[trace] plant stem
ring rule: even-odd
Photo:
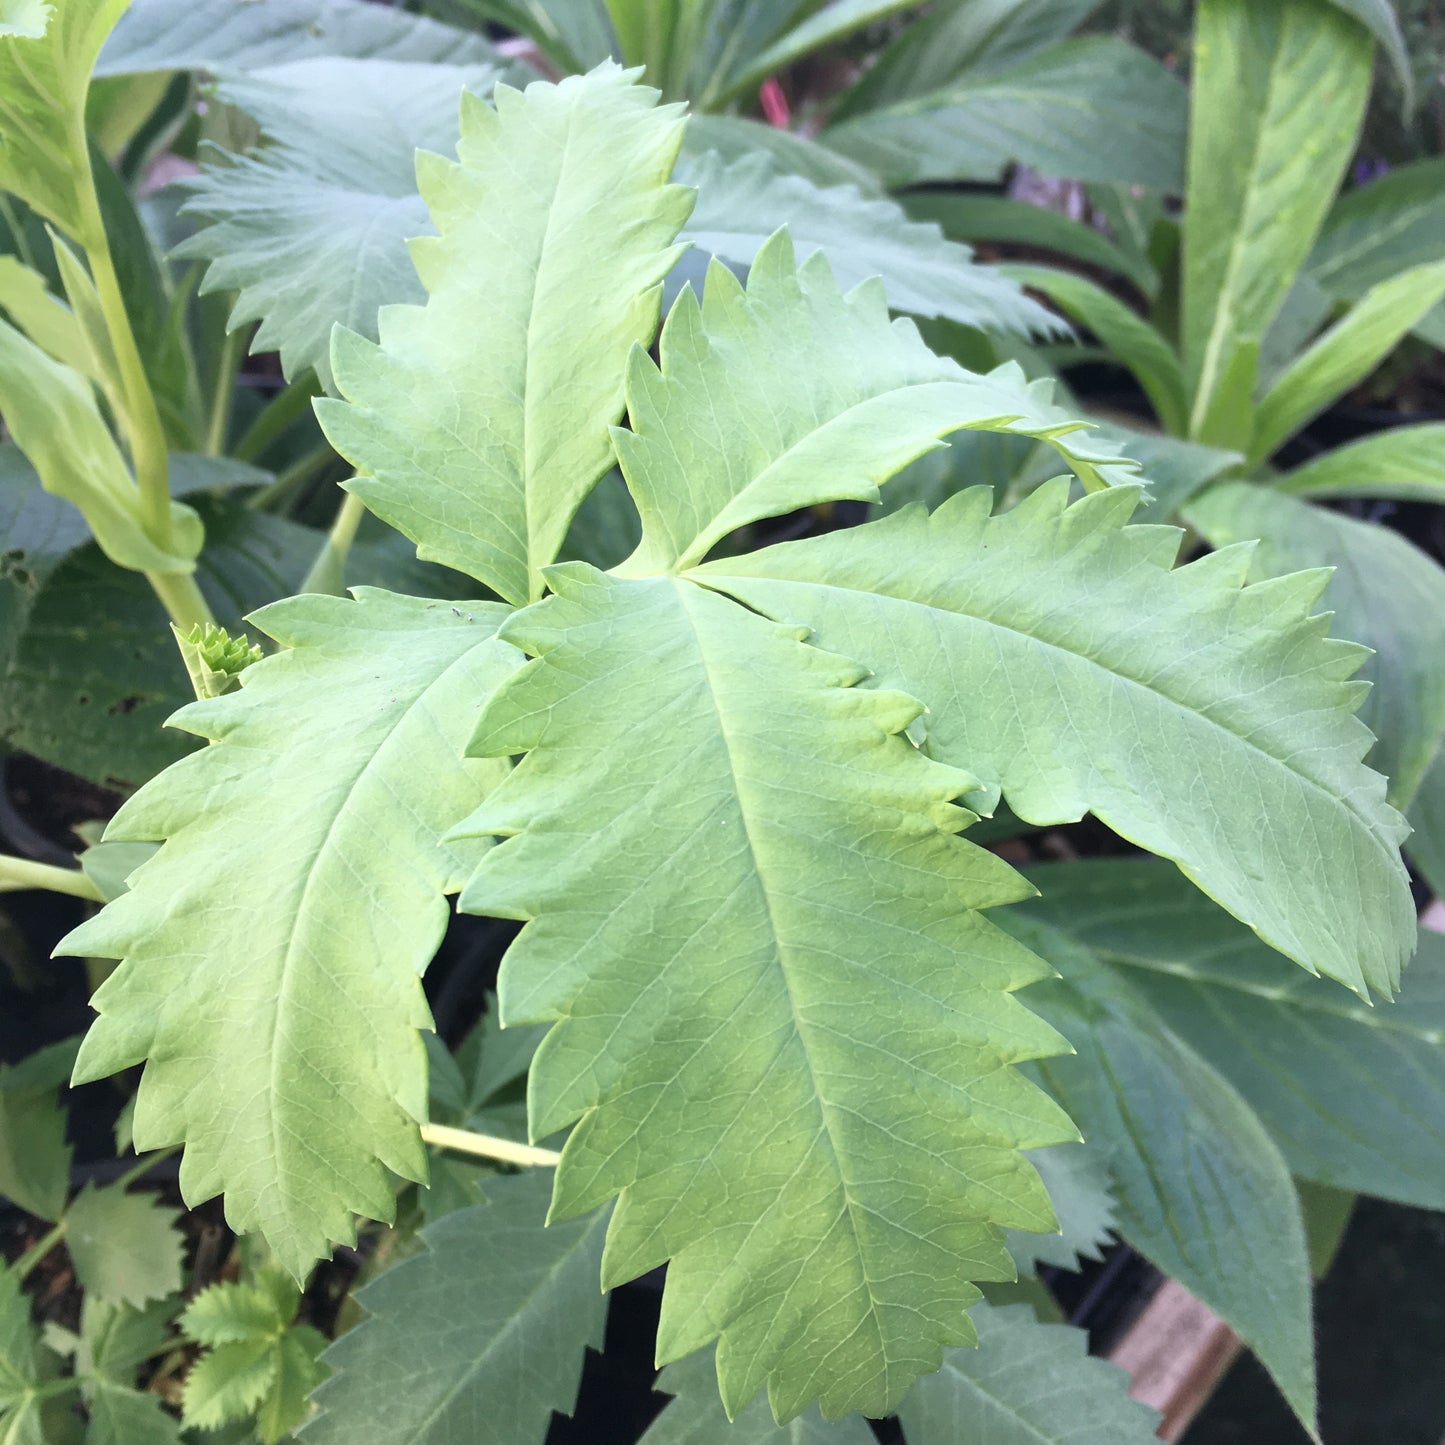
[[[177,1145],[157,1151],[153,1151],[141,1157],[136,1164],[117,1179],[112,1187],[122,1191],[141,1178],[154,1167],[177,1153],[181,1147]]]
[[[322,444],[293,463],[278,474],[273,482],[254,493],[247,502],[248,507],[255,510],[268,510],[271,505],[315,475],[335,455],[329,445]]]
[[[66,1225],[63,1217],[46,1234],[19,1257],[11,1267],[11,1271],[22,1283],[25,1278],[64,1237]]]
[[[214,620],[210,609],[192,573],[168,573],[146,572],[147,579],[177,627],[187,630],[198,623],[207,623]]]
[[[240,460],[251,462],[306,411],[310,403],[320,392],[313,373],[308,372],[305,376],[290,383],[266,405],[233,448],[233,455]]]
[[[0,855],[0,893],[31,889],[40,889],[70,895],[90,901],[103,902],[103,896],[85,873],[78,869],[65,868],[8,855]]]
[[[217,456],[224,453],[232,411],[236,379],[249,335],[250,326],[241,326],[225,335],[218,361],[216,378],[212,398],[205,446],[207,454]]]
[[[347,492],[326,539],[300,587],[300,593],[319,593],[338,596],[344,595],[344,572],[346,559],[365,511],[364,505],[359,497]]]
[[[426,1124],[421,1127],[422,1140],[426,1143],[511,1164],[529,1166],[555,1166],[560,1160],[560,1154],[550,1150],[472,1131],[438,1124]]]
[[[76,169],[80,219],[78,239],[84,248],[119,370],[127,430],[140,498],[139,517],[153,543],[164,551],[172,546],[168,461],[164,430],[129,318],[111,252],[92,172],[83,120],[77,117],[72,134],[73,162]]]

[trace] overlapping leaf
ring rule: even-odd
[[[1121,1233],[1128,1242],[1222,1316],[1257,1354],[1307,1428],[1315,1424],[1315,1380],[1308,1259],[1298,1201],[1285,1160],[1254,1112],[1224,1077],[1158,1020],[1125,981],[1064,933],[1034,921],[1031,905],[1006,919],[1008,926],[1052,963],[1064,977],[1029,990],[1025,1001],[1066,1033],[1077,1052],[1039,1066],[1050,1091],[1070,1110],[1093,1145],[1109,1150]]]
[[[1252,575],[1265,578],[1311,564],[1334,568],[1321,601],[1332,610],[1331,632],[1370,647],[1359,674],[1372,684],[1359,713],[1376,737],[1368,761],[1389,779],[1388,798],[1403,811],[1414,795],[1445,734],[1445,572],[1431,557],[1386,527],[1361,521],[1261,487],[1232,483],[1214,487],[1191,503],[1187,514],[1192,524],[1216,547],[1258,537]]]
[[[1158,1417],[1150,1408],[1129,1398],[1127,1377],[1116,1367],[1088,1355],[1085,1333],[1065,1326],[1039,1323],[1027,1306],[990,1307],[982,1304],[971,1312],[980,1336],[977,1350],[948,1350],[941,1371],[918,1381],[898,1411],[909,1445],[961,1445],[965,1442],[987,1441],[989,1445],[1145,1445],[1154,1439]]]
[[[462,763],[460,754],[479,703],[512,666],[513,651],[493,639],[503,609],[485,603],[453,607],[364,590],[357,602],[307,596],[264,609],[256,622],[289,649],[248,669],[241,692],[186,708],[175,721],[215,744],[186,758],[132,798],[110,826],[110,838],[167,841],[121,897],[64,941],[70,950],[125,960],[92,1000],[99,1012],[76,1065],[79,1078],[96,1078],[147,1059],[134,1118],[138,1149],[186,1142],[181,1188],[192,1201],[226,1190],[228,1214],[237,1229],[262,1229],[284,1263],[298,1275],[333,1241],[352,1238],[352,1210],[389,1218],[394,1198],[386,1169],[420,1178],[425,1162],[415,1124],[426,1108],[425,1056],[416,1030],[430,1025],[417,977],[439,939],[447,913],[443,894],[460,882],[474,851],[438,848],[437,837],[480,799],[499,766]]]
[[[975,428],[1037,437],[1052,444],[1088,487],[1102,487],[1127,478],[1135,467],[1052,402],[1051,383],[1027,383],[1016,364],[979,376],[928,350],[909,320],[890,321],[885,297],[876,282],[842,295],[825,258],[817,254],[795,269],[792,244],[786,232],[774,236],[756,256],[745,291],[725,266],[711,266],[701,304],[688,291],[674,305],[661,334],[659,366],[639,349],[632,354],[626,391],[631,430],[614,432],[619,461],[642,518],[644,539],[625,569],[634,573],[697,562],[730,531],[750,521],[837,499],[878,500],[878,486],[953,430]]]
[[[416,150],[452,153],[458,137],[460,96],[464,88],[489,93],[499,73],[487,65],[444,65],[386,60],[297,60],[222,79],[216,94],[256,118],[269,142],[259,152],[209,167],[193,187],[186,209],[214,221],[178,248],[181,255],[209,260],[204,289],[237,291],[230,326],[259,320],[253,350],[278,350],[287,376],[315,367],[324,384],[331,384],[329,349],[332,327],[338,324],[374,339],[381,304],[424,300],[405,242],[429,231],[426,208],[416,189]],[[386,95],[385,125],[377,124],[377,95]]]
[[[425,307],[389,307],[380,315],[380,346],[339,330],[331,357],[340,391],[350,404],[326,402],[317,408],[332,443],[363,472],[350,486],[370,508],[416,541],[421,556],[458,567],[518,603],[541,594],[541,567],[553,560],[578,505],[613,460],[607,428],[622,412],[622,370],[629,346],[653,338],[662,279],[678,253],[672,243],[691,206],[687,190],[666,184],[681,138],[681,115],[610,63],[585,76],[517,92],[499,85],[496,112],[471,96],[464,103],[458,163],[426,158],[419,178],[441,237],[419,240],[412,250],[429,298]]]
[[[1189,435],[1204,441],[1234,447],[1248,421],[1258,346],[1308,253],[1349,160],[1371,80],[1371,44],[1352,19],[1318,0],[1280,0],[1264,6],[1241,0],[1203,0],[1197,11],[1182,296],[1182,338],[1186,377],[1193,402]]]
[[[840,284],[847,287],[874,276],[881,277],[891,308],[924,316],[939,316],[997,334],[1058,334],[1059,320],[995,267],[974,262],[970,248],[945,238],[935,225],[911,220],[896,200],[860,191],[850,177],[816,180],[807,172],[819,170],[831,154],[816,144],[793,141],[818,154],[801,174],[797,172],[794,153],[773,142],[774,159],[754,151],[725,164],[715,152],[680,161],[674,177],[698,188],[698,201],[684,234],[694,246],[739,265],[750,265],[778,228],[786,226],[801,257],[822,248]],[[719,120],[703,118],[704,137]],[[848,165],[838,157],[834,169]]]
[[[572,1412],[586,1347],[600,1350],[607,1303],[596,1285],[607,1221],[607,1212],[544,1229],[551,1180],[546,1170],[525,1175],[489,1180],[484,1188],[489,1201],[445,1216],[422,1231],[430,1250],[381,1275],[357,1295],[370,1317],[330,1348],[324,1358],[336,1373],[314,1395],[321,1412],[304,1437],[317,1445],[347,1445],[369,1435],[378,1419],[386,1419],[389,1432],[413,1445],[466,1445],[484,1439],[497,1445],[538,1445],[553,1411]]]
[[[823,131],[820,141],[873,171],[893,186],[936,180],[995,180],[1010,162],[1021,161],[1045,173],[1089,181],[1121,181],[1167,192],[1181,189],[1180,161],[1185,138],[1186,98],[1181,83],[1146,53],[1113,36],[1092,36],[1066,41],[1018,59],[1003,69],[966,72],[932,92],[911,95],[882,108],[853,116]]]
[[[498,692],[474,744],[483,753],[528,756],[461,832],[504,834],[462,894],[467,909],[529,920],[504,962],[499,988],[505,1023],[554,1022],[529,1074],[531,1129],[538,1138],[577,1120],[558,1169],[553,1217],[566,1218],[621,1193],[609,1231],[603,1283],[629,1279],[671,1258],[657,1349],[673,1360],[722,1336],[717,1360],[724,1401],[736,1411],[766,1382],[781,1421],[820,1397],[824,1415],[888,1412],[916,1375],[937,1367],[942,1346],[972,1339],[964,1308],[979,1297],[973,1280],[1013,1277],[998,1227],[1052,1228],[1046,1193],[1019,1150],[1073,1137],[1066,1118],[1007,1065],[1063,1047],[1009,996],[1039,970],[977,911],[1020,896],[1017,878],[1000,860],[952,835],[971,816],[950,804],[974,779],[926,759],[900,735],[919,711],[908,697],[855,687],[864,670],[682,578],[622,580],[570,563],[548,572],[557,594],[516,616],[505,635],[540,658]]]
[[[1291,968],[1163,863],[1139,859],[1080,862],[1036,868],[1028,873],[1043,897],[1028,906],[1121,972],[1170,1026],[1240,1090],[1276,1140],[1295,1175],[1335,1187],[1393,1198],[1422,1208],[1445,1209],[1445,1083],[1438,1063],[1445,1036],[1445,939],[1424,929],[1395,1003],[1371,1007]]]
[[[1251,550],[1237,547],[1174,569],[1179,533],[1164,527],[1124,527],[1136,499],[1132,488],[1112,488],[1067,507],[1067,485],[1060,479],[1009,512],[990,517],[991,491],[981,487],[960,494],[930,517],[915,508],[855,529],[709,564],[694,574],[767,614],[813,626],[819,644],[865,660],[884,686],[898,686],[929,704],[926,733],[933,756],[969,766],[1027,822],[1058,824],[1092,811],[1121,834],[1176,862],[1213,897],[1299,963],[1363,990],[1391,991],[1414,944],[1414,913],[1398,854],[1404,823],[1384,799],[1385,780],[1359,763],[1371,734],[1353,715],[1364,688],[1347,680],[1362,660],[1360,647],[1324,636],[1329,619],[1309,615],[1328,575],[1308,572],[1243,587]]]
[[[1278,489],[1299,495],[1322,498],[1371,497],[1445,503],[1445,423],[1437,422],[1395,427],[1334,448],[1284,474],[1277,482]]]

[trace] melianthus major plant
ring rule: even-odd
[[[1177,567],[1178,532],[1128,521],[1141,493],[1134,471],[1010,367],[979,376],[931,353],[870,284],[844,294],[819,256],[797,267],[786,233],[766,243],[744,285],[714,265],[700,301],[684,289],[656,337],[661,290],[691,198],[669,179],[684,120],[629,75],[609,68],[465,103],[457,162],[422,157],[421,185],[439,234],[412,246],[427,303],[383,309],[378,343],[338,330],[330,357],[340,396],[318,406],[328,437],[359,470],[352,494],[493,597],[463,604],[379,592],[291,598],[256,615],[280,651],[243,669],[240,690],[187,707],[176,722],[209,743],[136,793],[106,836],[163,846],[65,947],[125,961],[99,991],[76,1078],[94,1078],[146,1061],[133,1121],[139,1148],[186,1144],[180,1183],[191,1200],[223,1191],[234,1228],[260,1231],[293,1275],[395,1205],[392,1177],[425,1178],[430,1115],[422,974],[459,890],[463,909],[524,922],[500,976],[501,1021],[549,1027],[527,1074],[532,1138],[563,1134],[546,1235],[527,1225],[548,1189],[545,1175],[496,1182],[493,1226],[449,1215],[427,1232],[433,1251],[371,1287],[377,1317],[337,1347],[312,1434],[345,1438],[405,1360],[405,1315],[491,1280],[493,1309],[517,1308],[522,1337],[597,1338],[596,1269],[606,1287],[669,1263],[657,1356],[677,1362],[714,1343],[723,1404],[737,1414],[764,1388],[782,1421],[817,1400],[828,1417],[902,1409],[910,1438],[928,1440],[930,1399],[962,1371],[952,1347],[1012,1336],[1025,1322],[981,1305],[979,1285],[1014,1277],[1007,1230],[1048,1235],[1057,1219],[1036,1167],[1130,1094],[1100,1092],[1111,1029],[1149,1038],[1130,1081],[1146,1092],[1212,1077],[1066,936],[1088,913],[1004,912],[1034,887],[964,831],[1002,799],[1034,825],[1094,815],[1182,872],[1274,949],[1360,993],[1393,993],[1415,939],[1385,780],[1364,767],[1357,646],[1327,637],[1318,572],[1245,585],[1250,549],[1235,546]],[[744,524],[841,500],[873,500],[891,475],[962,427],[1040,437],[1073,472],[996,515],[988,488],[843,531],[735,556],[718,550]],[[1302,1232],[1287,1207],[1267,1248],[1301,1272],[1233,1318],[1308,1422],[1314,1417]],[[641,544],[611,571],[555,560],[573,514],[615,460],[641,518]],[[526,1422],[575,1392],[577,1356],[548,1369],[539,1397],[511,1343],[484,1355]],[[1251,1193],[1215,1202],[1245,1213],[1290,1179],[1228,1089],[1201,1128],[1230,1125],[1255,1149]],[[686,1397],[701,1367],[684,1361],[662,1379]],[[1238,1271],[1256,1272],[1257,1233],[1241,1233]],[[448,1429],[477,1406],[452,1389]]]

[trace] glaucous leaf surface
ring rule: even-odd
[[[1424,928],[1396,1002],[1372,1007],[1292,968],[1161,861],[1122,858],[1035,867],[1026,873],[1043,895],[1028,908],[1071,935],[1112,968],[1122,971],[1155,1011],[1241,1092],[1279,1145],[1293,1175],[1342,1189],[1386,1197],[1422,1208],[1445,1209],[1445,1086],[1438,1063],[1445,1038],[1445,938]]]
[[[1169,527],[1124,526],[1138,498],[1135,488],[1115,487],[1067,506],[1068,483],[1059,478],[1010,511],[991,516],[992,490],[972,487],[931,515],[912,508],[854,529],[708,564],[692,574],[770,616],[811,626],[819,645],[860,658],[884,687],[899,687],[927,702],[926,745],[933,757],[968,766],[1025,821],[1040,825],[1073,821],[1089,810],[1122,835],[1177,863],[1207,892],[1289,956],[1356,989],[1391,992],[1414,943],[1414,912],[1398,852],[1404,821],[1384,800],[1385,780],[1359,762],[1372,737],[1353,714],[1365,689],[1348,680],[1362,660],[1360,647],[1324,636],[1329,618],[1309,614],[1328,576],[1316,571],[1244,586],[1251,550],[1237,547],[1175,568],[1180,533]],[[1319,840],[1308,870],[1298,866],[1300,838]]]
[[[712,1351],[700,1351],[665,1367],[653,1388],[674,1397],[643,1435],[639,1445],[714,1445],[725,1440],[730,1445],[873,1445],[875,1438],[866,1421],[855,1413],[835,1422],[826,1422],[814,1405],[784,1425],[777,1424],[765,1399],[755,1399],[729,1419],[718,1392],[718,1382]]]
[[[727,534],[749,522],[835,499],[877,501],[881,484],[956,429],[976,428],[1032,436],[1048,441],[1091,488],[1128,478],[1135,466],[1098,442],[1082,421],[1052,404],[1052,383],[1027,383],[1016,364],[979,376],[928,350],[910,320],[891,320],[881,287],[866,283],[843,295],[824,256],[814,255],[796,269],[790,237],[783,231],[767,242],[751,267],[746,291],[724,265],[711,265],[701,302],[687,289],[669,312],[659,343],[660,365],[639,348],[630,357],[627,382],[629,429],[613,431],[618,460],[642,519],[643,540],[624,569],[632,574],[697,563]]]
[[[1246,0],[1201,0],[1196,13],[1182,285],[1182,339],[1186,378],[1193,398],[1189,435],[1198,440],[1234,447],[1253,384],[1257,348],[1308,255],[1349,161],[1370,85],[1372,45],[1357,22],[1322,0],[1280,0],[1263,6]]]
[[[1332,612],[1330,632],[1370,647],[1358,675],[1372,684],[1358,714],[1375,736],[1369,764],[1389,778],[1388,799],[1403,810],[1414,795],[1445,730],[1445,572],[1429,555],[1389,528],[1314,506],[1304,500],[1245,483],[1226,483],[1197,496],[1186,511],[1190,522],[1215,546],[1259,538],[1250,574],[1257,578],[1276,576],[1310,565],[1334,568],[1321,600]]]
[[[941,1370],[918,1381],[898,1409],[908,1445],[959,1445],[974,1441],[997,1445],[1146,1445],[1155,1439],[1158,1414],[1127,1396],[1128,1377],[1114,1365],[1088,1355],[1085,1332],[1063,1325],[1040,1323],[1027,1305],[995,1307],[983,1304],[970,1311],[980,1337],[977,1349],[948,1349]]]
[[[1075,1137],[1065,1116],[1009,1066],[1065,1046],[1009,997],[1042,967],[978,911],[1022,896],[1016,875],[997,858],[953,835],[973,816],[951,804],[975,780],[925,758],[901,735],[920,710],[907,696],[856,687],[865,670],[681,577],[618,579],[573,562],[548,571],[556,594],[516,617],[505,636],[537,657],[489,705],[473,745],[483,755],[528,755],[458,835],[503,835],[463,892],[464,909],[528,921],[503,963],[499,987],[504,1023],[553,1022],[529,1073],[530,1131],[540,1138],[576,1120],[558,1168],[552,1218],[570,1218],[620,1193],[603,1262],[606,1287],[670,1260],[657,1357],[672,1361],[721,1337],[717,1359],[724,1401],[734,1413],[767,1383],[775,1416],[785,1423],[819,1397],[824,1416],[889,1412],[916,1375],[938,1367],[942,1346],[972,1339],[964,1308],[980,1297],[974,1281],[1014,1276],[1000,1228],[1052,1229],[1047,1195],[1021,1150]]]
[[[674,178],[698,187],[698,200],[683,236],[695,247],[741,266],[751,265],[771,237],[785,225],[801,257],[823,249],[839,283],[845,287],[879,276],[892,308],[925,316],[939,316],[997,334],[1055,334],[1062,329],[1058,320],[997,268],[974,262],[970,248],[946,239],[934,224],[911,221],[896,200],[860,192],[852,183],[820,185],[806,176],[778,169],[770,156],[755,153],[726,164],[715,154],[680,161]]]
[[[570,1414],[575,1402],[586,1347],[601,1350],[607,1300],[596,1287],[608,1211],[545,1228],[551,1171],[537,1170],[517,1176],[492,1178],[484,1186],[488,1201],[442,1217],[421,1231],[429,1250],[387,1270],[357,1293],[368,1318],[327,1349],[324,1359],[334,1373],[313,1395],[321,1410],[304,1437],[321,1445],[347,1445],[372,1436],[380,1419],[392,1437],[416,1445],[539,1445],[554,1410]]]
[[[1085,181],[1118,181],[1172,193],[1181,189],[1187,101],[1183,85],[1150,56],[1114,36],[1091,36],[1066,41],[1021,59],[1001,70],[969,71],[932,92],[917,94],[828,126],[819,141],[879,175],[891,187],[935,181],[995,181],[1010,162],[1022,162],[1046,174]]]
[[[503,766],[461,761],[478,704],[514,665],[515,653],[493,637],[504,610],[492,603],[454,607],[363,589],[356,601],[309,596],[263,608],[255,624],[287,649],[249,668],[240,692],[186,707],[174,722],[213,743],[181,761],[133,797],[110,824],[108,838],[166,843],[133,877],[129,891],[63,941],[70,951],[125,960],[92,999],[98,1013],[77,1062],[77,1078],[94,1079],[149,1059],[139,1088],[133,1132],[138,1150],[186,1143],[180,1183],[188,1201],[226,1191],[228,1216],[237,1230],[260,1229],[285,1265],[299,1277],[333,1242],[353,1239],[353,1211],[389,1219],[394,1196],[387,1170],[420,1179],[425,1159],[415,1123],[426,1111],[425,1055],[417,1030],[431,1026],[418,978],[446,926],[445,893],[457,887],[475,859],[475,848],[439,848],[440,834],[475,805]],[[271,901],[263,910],[237,894],[244,876]]]
[[[210,261],[202,290],[237,292],[229,325],[260,321],[251,350],[277,350],[288,377],[314,367],[325,385],[332,386],[329,351],[332,328],[338,324],[374,340],[380,305],[424,300],[406,241],[431,231],[425,204],[417,193],[417,150],[452,153],[458,138],[462,89],[489,92],[499,73],[489,65],[440,65],[397,59],[300,59],[220,79],[217,96],[253,116],[269,142],[258,151],[209,166],[191,187],[186,209],[212,222],[178,247],[178,255]]]
[[[351,0],[268,0],[239,4],[234,0],[133,0],[101,52],[94,72],[100,77],[173,70],[256,68],[331,56],[461,65],[497,63],[497,52],[484,38],[405,11]]]
[[[682,116],[613,64],[553,86],[538,82],[523,93],[498,85],[495,111],[471,95],[464,99],[458,163],[424,156],[418,178],[441,236],[417,241],[411,251],[429,298],[425,306],[386,307],[379,316],[380,345],[338,330],[331,355],[342,402],[322,402],[316,409],[331,442],[362,473],[348,486],[368,507],[417,542],[419,555],[466,571],[514,603],[541,595],[541,568],[554,559],[578,505],[613,461],[608,427],[621,416],[623,369],[630,346],[650,342],[656,328],[661,280],[679,253],[673,242],[692,204],[688,190],[667,184],[681,138]]]
[[[1315,498],[1370,497],[1427,502],[1445,502],[1445,421],[1394,427],[1334,448],[1276,479],[1276,490]]]
[[[1315,1381],[1309,1267],[1299,1205],[1287,1164],[1257,1116],[1229,1082],[1155,1016],[1131,986],[1065,933],[1038,922],[1032,905],[1006,916],[1006,925],[1057,968],[1063,979],[1030,988],[1024,1000],[1063,1031],[1077,1052],[1038,1065],[1049,1091],[1069,1110],[1092,1145],[1108,1149],[1122,1237],[1221,1315],[1259,1357],[1307,1429],[1315,1425]]]

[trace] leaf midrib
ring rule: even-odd
[[[798,1039],[843,1196],[861,1280],[867,1294],[869,1311],[883,1361],[885,1394],[892,1365],[886,1345],[887,1336],[879,1316],[879,1304],[866,1263],[857,1217],[862,1207],[856,1201],[843,1164],[845,1153],[838,1148],[830,1106],[818,1081],[807,1039],[807,1030],[801,1018],[784,958],[784,949],[767,880],[749,824],[749,812],[743,801],[743,791],[733,756],[733,746],[700,633],[687,602],[688,590],[697,585],[681,578],[672,579],[682,613],[691,632],[707,688],[707,693],[723,746],[743,834],[767,914],[777,964],[792,1017],[794,1034]]]

